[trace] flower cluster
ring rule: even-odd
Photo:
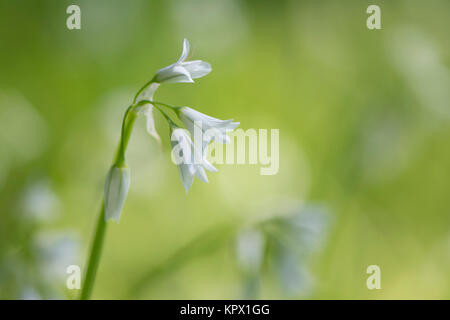
[[[209,163],[206,157],[207,148],[210,142],[215,141],[222,143],[228,143],[230,140],[227,134],[238,126],[240,122],[233,122],[233,119],[227,120],[220,120],[206,115],[188,107],[176,108],[176,114],[188,130],[176,127],[172,131],[171,138],[173,149],[172,158],[178,166],[183,185],[187,192],[192,185],[194,176],[207,183],[208,181],[205,170],[212,171],[217,171],[217,169]],[[190,139],[194,136],[194,140]]]
[[[209,63],[200,60],[186,61],[190,50],[189,42],[184,38],[182,54],[179,59],[174,63],[157,71],[156,75],[138,91],[131,106],[127,110],[123,119],[122,134],[116,159],[108,174],[105,185],[105,220],[113,219],[119,221],[121,212],[125,201],[130,183],[130,172],[125,163],[125,151],[135,118],[139,115],[144,115],[146,119],[146,126],[148,133],[160,143],[160,137],[156,130],[153,114],[154,109],[159,111],[167,121],[170,127],[170,137],[172,148],[172,160],[177,164],[182,183],[187,192],[193,184],[194,176],[203,181],[209,182],[205,170],[214,172],[218,170],[206,159],[208,145],[213,141],[221,143],[228,143],[231,139],[226,135],[240,124],[231,120],[221,120],[207,115],[188,107],[173,106],[165,103],[154,101],[153,96],[160,85],[166,83],[193,83],[195,79],[200,78],[211,72],[211,67]],[[186,128],[177,125],[168,114],[167,110],[172,111]]]

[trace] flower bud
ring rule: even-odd
[[[107,175],[105,183],[104,192],[104,198],[105,221],[112,219],[119,223],[121,213],[128,191],[130,183],[130,169],[126,167],[118,167],[114,164],[110,169]]]

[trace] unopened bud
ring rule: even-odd
[[[104,195],[105,201],[104,205],[105,215],[105,221],[112,219],[119,222],[122,209],[126,199],[130,183],[130,169],[127,167],[118,167],[113,165],[109,171],[106,178],[104,190]]]

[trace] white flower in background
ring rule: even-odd
[[[121,213],[128,191],[130,183],[130,169],[126,167],[118,167],[113,165],[109,171],[105,182],[104,193],[104,204],[105,220],[107,221],[111,219],[119,222]]]
[[[206,160],[201,152],[194,144],[189,134],[185,129],[179,128],[175,128],[172,132],[171,136],[172,152],[172,160],[177,164],[183,186],[187,192],[192,185],[194,176],[207,183],[208,181],[205,170],[216,172],[217,170],[213,165]]]
[[[287,296],[298,295],[300,294],[305,295],[310,294],[314,284],[314,280],[313,276],[309,271],[306,265],[296,251],[291,248],[284,246],[275,245],[275,251],[274,256],[272,259],[272,263],[278,279],[282,288]]]
[[[24,212],[25,216],[32,219],[36,221],[49,221],[56,217],[61,205],[60,201],[57,195],[51,186],[50,182],[46,180],[41,180],[32,183],[27,187],[23,195],[23,199],[21,201],[21,205]]]
[[[22,300],[43,300],[43,299],[36,289],[30,286],[26,286],[21,289],[20,290],[19,299]]]
[[[189,54],[190,46],[188,40],[184,38],[182,53],[180,57],[177,62],[159,70],[158,71],[155,78],[156,82],[161,83],[175,83],[179,82],[190,83],[194,83],[193,79],[200,78],[208,74],[211,70],[211,66],[209,63],[199,60],[189,61],[185,61]]]
[[[306,206],[301,209],[297,207],[291,207],[290,203],[286,206],[281,203],[271,210],[273,214],[253,224],[242,231],[237,236],[236,257],[237,265],[245,277],[244,288],[250,284],[256,279],[261,278],[271,272],[275,271],[275,275],[279,282],[280,287],[287,296],[295,296],[309,294],[313,288],[314,282],[313,276],[309,271],[309,266],[314,253],[318,251],[327,233],[330,217],[328,211],[322,206],[312,205]],[[248,298],[253,299],[258,296],[260,289],[256,287],[249,287],[252,291],[247,291]]]
[[[234,129],[241,123],[237,122],[233,122],[233,119],[225,120],[221,120],[207,115],[188,107],[182,107],[177,111],[181,121],[182,121],[193,137],[196,139],[195,129],[197,128],[201,130],[203,135],[202,140],[202,145],[201,145],[203,152],[206,152],[206,146],[213,140],[220,143],[229,143],[230,139],[226,134]]]
[[[58,282],[62,279],[65,279],[67,275],[66,270],[67,266],[75,264],[76,265],[80,264],[80,257],[81,249],[78,235],[71,230],[62,230],[52,232],[48,231],[38,233],[33,240],[33,251],[39,262],[37,271],[46,279],[48,283]]]
[[[239,233],[237,238],[236,247],[237,261],[240,267],[246,272],[258,272],[261,266],[264,254],[265,246],[265,238],[263,234],[259,231],[255,229],[248,229]]]

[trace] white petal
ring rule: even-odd
[[[153,105],[149,104],[147,104],[145,109],[144,114],[146,117],[146,127],[147,131],[150,135],[156,139],[159,144],[161,143],[161,140],[158,133],[157,133],[154,120],[153,113]]]
[[[193,175],[190,171],[187,165],[181,164],[183,165],[179,165],[178,168],[181,180],[186,192],[188,192],[188,191],[192,185],[193,181]]]
[[[187,69],[193,79],[200,78],[208,74],[212,71],[211,65],[208,63],[200,60],[196,60],[194,61],[190,61],[181,63],[182,66]]]
[[[152,100],[155,92],[158,88],[160,84],[158,83],[153,83],[141,92],[136,100],[136,102],[138,102],[142,100]]]
[[[208,146],[211,141],[211,140],[209,137],[208,139],[204,139],[202,146],[202,153],[204,158],[206,158],[208,150]]]
[[[200,167],[198,167],[195,174],[197,178],[198,178],[202,181],[208,183],[208,179],[205,171],[204,168]]]
[[[178,149],[178,152],[182,152],[181,161],[178,165],[179,174],[183,185],[187,193],[192,184],[194,176],[196,172],[196,167],[192,161],[193,149],[193,144],[188,132],[184,129],[178,128],[173,130],[171,136],[172,152]]]
[[[179,111],[181,111],[181,115],[185,117],[187,119],[193,122],[198,121],[206,120],[212,117],[210,117],[196,110],[189,107],[184,107]]]
[[[190,49],[190,45],[188,40],[185,38],[183,42],[183,48],[182,53],[180,57],[177,62],[178,63],[180,63],[184,61],[188,57]]]
[[[230,142],[230,138],[225,134],[227,133],[223,133],[219,134],[213,135],[211,140],[219,143],[226,144]]]
[[[158,71],[157,74],[156,80],[160,83],[179,83],[177,82],[186,83],[192,83],[194,82],[189,72],[183,67],[175,64],[165,68]]]
[[[228,143],[230,140],[228,136],[227,137],[227,132],[231,130],[227,130],[223,128],[214,127],[209,129],[204,133],[204,141],[215,141],[221,143]]]
[[[182,133],[179,138],[179,142],[181,146],[183,154],[183,163],[187,165],[188,165],[188,169],[190,170],[191,174],[195,174],[194,160],[193,162],[195,151],[192,140],[191,139],[187,131],[183,129],[179,129]]]
[[[240,122],[232,122],[231,124],[227,126],[227,129],[233,130],[240,125]]]
[[[203,158],[203,167],[209,171],[213,172],[217,172],[218,171],[217,168],[216,168],[207,160],[205,159],[207,158]]]
[[[183,107],[181,110],[181,118],[182,122],[184,118],[193,122],[200,121],[202,122],[202,128],[205,130],[216,127],[220,128],[233,126],[233,119],[226,120],[222,120],[209,116],[194,109],[187,107]],[[239,124],[238,122],[233,128]]]

